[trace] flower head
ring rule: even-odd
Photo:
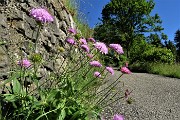
[[[121,70],[121,72],[127,74],[131,74],[131,71],[126,67],[122,67]]]
[[[32,54],[31,59],[32,62],[40,63],[42,61],[42,57],[41,54],[37,53],[33,53],[35,54]]]
[[[128,89],[126,89],[125,94],[124,92],[125,96],[126,100],[127,99],[129,95],[130,95],[132,91],[130,93]]]
[[[36,19],[36,20],[41,22],[44,23],[49,22],[53,22],[54,20],[52,16],[51,17],[51,13],[50,15],[47,10],[43,8],[34,8],[30,10],[30,16],[31,16]]]
[[[81,38],[80,41],[81,44],[87,44],[87,43],[86,39]]]
[[[93,57],[93,55],[91,54],[87,54],[87,55],[91,60]]]
[[[93,38],[88,38],[88,41],[94,42],[95,43],[97,41]]]
[[[114,114],[113,120],[124,120],[124,117],[121,115],[116,114],[115,116]]]
[[[90,65],[96,67],[101,67],[102,66],[100,62],[96,61],[92,61],[91,60]]]
[[[31,64],[29,60],[25,59],[21,60],[19,60],[18,63],[19,66],[27,68],[30,67]]]
[[[106,70],[110,73],[112,74],[110,75],[114,75],[114,71],[112,67],[106,67]]]
[[[127,63],[126,61],[125,66],[128,67],[128,62]]]
[[[100,42],[96,42],[94,45],[96,49],[97,49],[102,53],[107,54],[108,53],[108,49],[104,43]]]
[[[58,47],[59,52],[64,52],[66,50],[62,47]]]
[[[122,45],[116,44],[110,44],[109,47],[116,51],[118,54],[123,54],[124,52],[122,47],[120,46]]]
[[[95,73],[94,71],[94,76],[97,77],[99,77],[100,79],[101,75],[97,70]]]
[[[81,44],[81,47],[84,51],[89,53],[90,49],[89,49],[88,45],[83,44],[82,46]]]
[[[76,34],[76,30],[72,28],[70,28],[69,27],[68,32],[75,34]]]
[[[67,42],[72,45],[75,45],[76,44],[75,40],[71,38],[67,38],[66,41]]]

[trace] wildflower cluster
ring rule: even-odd
[[[62,47],[58,47],[58,51],[62,53],[66,51],[67,55],[62,62],[57,71],[50,71],[50,73],[40,77],[38,75],[38,71],[43,68],[42,64],[44,61],[41,54],[32,52],[33,54],[21,59],[17,63],[18,69],[13,71],[10,77],[6,80],[2,86],[9,82],[11,82],[12,87],[7,89],[11,92],[10,93],[1,95],[6,106],[4,107],[11,106],[7,109],[11,109],[14,111],[7,111],[7,116],[3,116],[9,119],[59,119],[63,120],[78,119],[93,119],[100,118],[100,113],[101,108],[105,107],[107,102],[109,104],[110,99],[108,99],[110,92],[119,82],[119,78],[124,74],[129,74],[132,72],[125,66],[120,69],[122,73],[120,77],[108,86],[102,90],[100,90],[101,86],[106,83],[105,78],[107,74],[114,75],[115,73],[113,67],[103,65],[103,61],[97,55],[108,55],[109,50],[113,50],[119,55],[123,54],[124,52],[120,44],[114,44],[106,45],[105,43],[97,41],[93,38],[89,38],[77,37],[77,30],[73,28],[66,29],[69,33],[65,41],[70,45],[70,49],[67,51]],[[48,23],[53,22],[53,17],[49,14],[47,10],[43,8],[34,8],[30,11],[30,15],[38,22],[44,23]],[[121,115],[115,114],[112,120],[122,120],[125,118]],[[127,89],[123,97],[127,99],[130,93]],[[62,68],[62,67],[65,62],[66,66]],[[88,116],[92,114],[95,116]],[[60,69],[64,69],[61,72]],[[114,96],[118,93],[117,91]],[[78,57],[75,55],[78,54]],[[36,49],[36,43],[35,46]]]
[[[110,44],[109,47],[113,49],[119,54],[123,54],[124,52],[121,46],[122,45],[116,44]]]
[[[76,34],[76,30],[72,28],[70,28],[69,27],[68,32],[75,34]]]
[[[54,20],[52,16],[51,17],[51,13],[50,15],[47,10],[43,8],[34,8],[30,11],[30,15],[35,19],[40,22],[44,23],[49,22],[53,22]]]
[[[113,75],[114,75],[114,71],[112,67],[106,67],[106,70]]]
[[[27,68],[31,66],[31,64],[29,60],[27,59],[22,59],[24,60],[19,60],[17,64],[22,67]]]
[[[76,44],[75,40],[71,38],[67,38],[66,41],[68,43],[72,45],[75,45]]]
[[[98,67],[102,67],[101,63],[97,61],[91,61],[90,64],[91,66]]]
[[[108,48],[105,43],[101,42],[97,42],[94,38],[90,38],[86,39],[89,41],[87,42],[85,38],[80,38],[79,42],[80,43],[80,47],[86,52],[88,53],[90,52],[90,48],[88,44],[88,42],[92,42],[95,49],[97,49],[100,53],[104,54],[108,54]],[[123,49],[120,44],[110,44],[109,47],[111,49],[118,53],[120,55],[124,53]],[[102,64],[98,61],[94,60],[88,63],[91,64],[89,65],[96,67],[102,67]],[[66,42],[72,45],[75,45],[77,43],[74,39],[70,38],[69,38],[65,41],[68,41]],[[131,73],[129,69],[126,67],[122,67],[121,70],[122,73],[129,74]],[[112,75],[114,75],[114,71],[112,67],[108,67],[107,65],[106,70]],[[99,72],[97,70],[95,73],[94,71],[94,76],[98,76],[99,77],[101,76]],[[76,34],[76,32],[71,32],[73,31],[77,31],[74,29],[70,28],[69,31],[71,33]],[[88,54],[86,55],[90,58],[93,58],[93,55],[92,54]]]
[[[104,43],[100,42],[96,42],[94,45],[96,49],[97,49],[103,54],[107,54],[108,53],[108,49],[106,45]]]

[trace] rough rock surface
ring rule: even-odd
[[[37,26],[36,22],[29,14],[29,12],[31,8],[44,7],[49,11],[52,16],[54,16],[54,21],[55,22],[44,25],[40,32],[37,49],[39,53],[43,56],[43,60],[48,62],[47,63],[49,64],[44,65],[45,68],[54,69],[55,66],[60,65],[59,60],[60,62],[64,60],[64,56],[63,55],[58,53],[58,49],[59,47],[63,47],[66,49],[70,48],[65,44],[65,40],[68,34],[67,31],[68,28],[74,28],[76,27],[71,15],[63,4],[63,0],[0,0],[0,19],[1,17],[0,24],[0,42],[6,42],[6,45],[2,46],[0,46],[0,79],[1,79],[8,69],[8,58],[7,54],[8,52],[10,58],[15,61],[19,59],[23,55],[24,57],[28,56],[32,45],[35,44],[35,40],[37,31]],[[51,57],[52,58],[56,58],[58,59],[52,61]]]

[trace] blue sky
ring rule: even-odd
[[[163,21],[162,26],[163,28],[164,26],[164,30],[163,32],[168,35],[168,39],[171,40],[175,39],[174,38],[174,34],[178,28],[179,30],[180,28],[180,0],[154,0],[155,4],[156,4],[155,7],[152,12],[152,15],[156,13],[160,16],[162,21]],[[101,22],[97,19],[100,18],[101,18],[101,14],[103,7],[111,0],[80,0],[80,9],[83,14],[83,16],[86,20],[92,29],[98,22]]]

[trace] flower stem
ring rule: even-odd
[[[82,87],[79,91],[82,91],[81,93],[82,95],[85,91],[83,90],[87,87],[88,87],[89,84],[93,82],[93,81],[97,79],[97,77],[95,77],[95,78],[91,80]],[[102,74],[103,73],[105,69],[103,70],[102,70],[100,74]],[[75,95],[77,95],[78,94],[79,96],[79,92]]]
[[[34,53],[38,52],[37,51],[37,47],[38,39],[40,33],[41,25],[38,25],[38,29],[35,41],[35,48]]]
[[[106,89],[110,88],[104,95],[102,95],[102,97],[100,98],[96,104],[98,104],[101,103],[103,100],[105,100],[109,95],[111,90],[119,83],[117,82],[121,76],[124,74],[121,74],[114,82],[110,84],[108,87],[105,88],[106,88],[100,91],[103,91]],[[99,91],[98,93],[100,93]],[[114,84],[114,85],[113,84]],[[113,85],[113,86],[112,85]],[[112,86],[112,87],[111,86]],[[111,87],[111,88],[110,87]]]
[[[97,93],[96,94],[96,95],[111,87],[115,82],[116,84],[114,85],[118,85],[117,84],[118,82],[116,81],[120,80],[118,79],[124,75],[122,73],[116,80],[107,87],[103,89]],[[116,83],[116,82],[117,82],[117,83]]]

